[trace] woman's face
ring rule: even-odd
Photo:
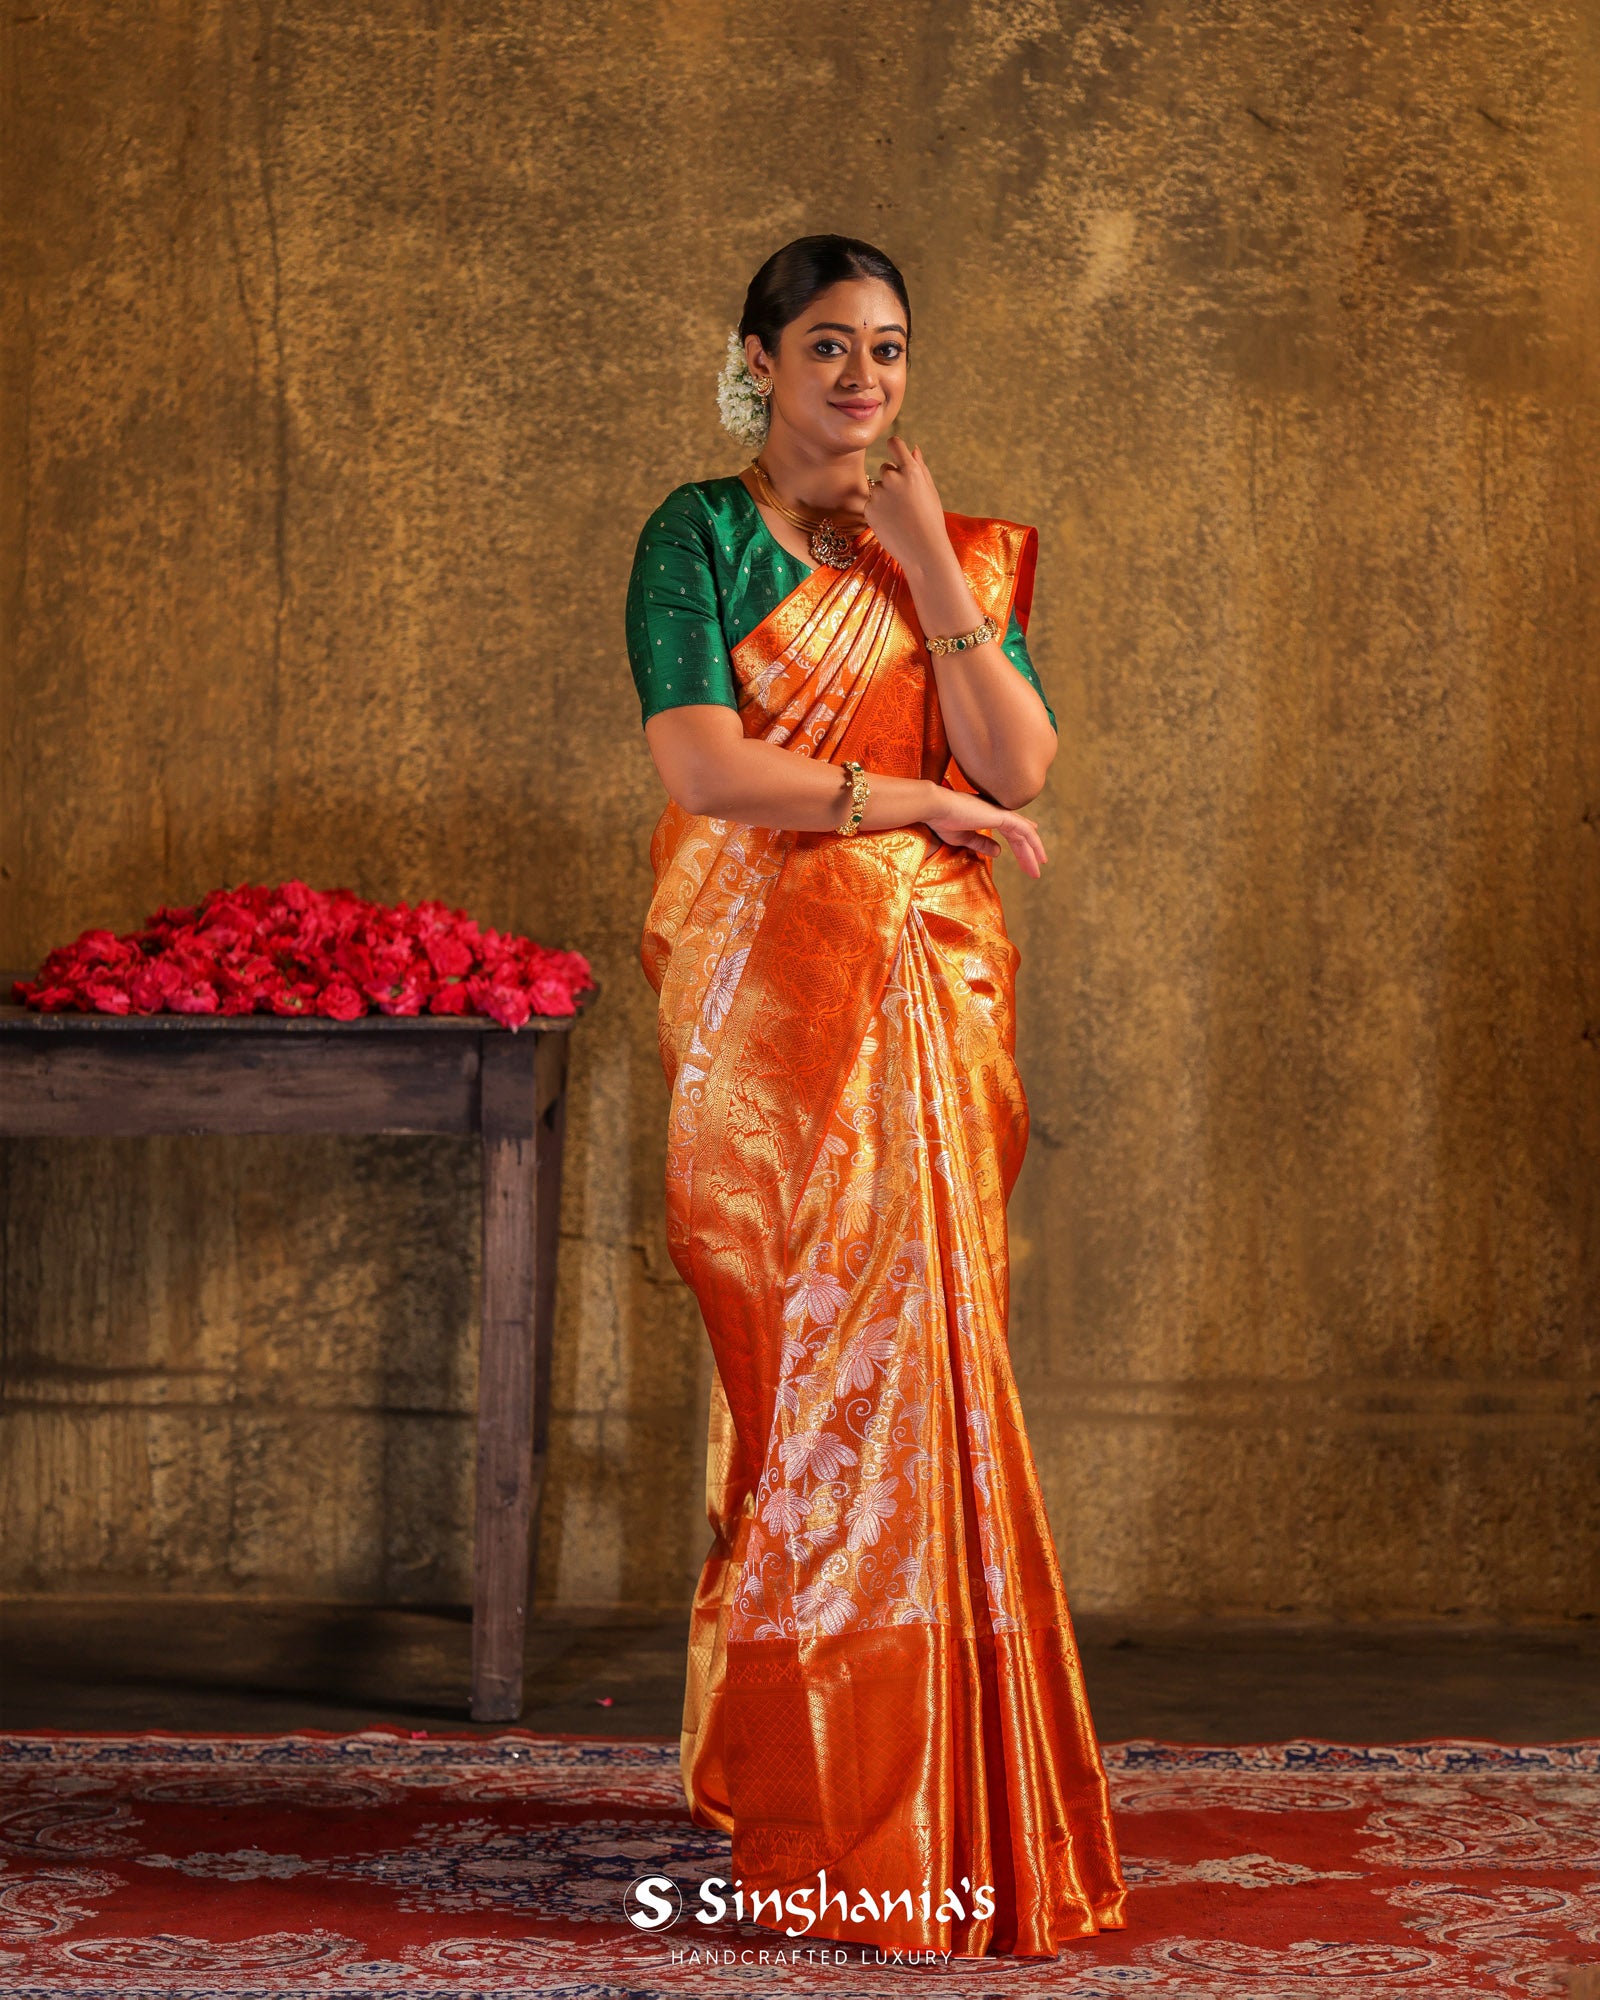
[[[822,293],[782,331],[777,354],[768,354],[754,335],[745,340],[751,372],[769,375],[775,384],[771,400],[774,418],[820,449],[841,454],[862,451],[889,430],[903,403],[906,382],[907,314],[893,289],[879,279],[862,278],[842,281]]]

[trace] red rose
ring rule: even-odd
[[[368,958],[371,966],[369,982],[387,987],[394,985],[407,976],[413,966],[413,954],[408,941],[383,945],[373,950]]]
[[[132,1010],[129,994],[121,987],[106,981],[92,979],[84,983],[83,994],[94,1010],[117,1015],[126,1015]]]
[[[545,975],[533,980],[530,990],[534,1011],[544,1015],[565,1015],[574,1011],[574,998],[570,984],[561,978],[551,975]]]
[[[507,1028],[516,1029],[523,1025],[532,1011],[529,996],[519,985],[482,976],[467,983],[476,1009]]]
[[[436,974],[441,978],[462,976],[471,969],[473,958],[472,950],[458,935],[440,934],[426,940],[426,954]]]
[[[363,945],[353,941],[347,941],[339,947],[334,955],[335,961],[346,974],[352,984],[364,991],[374,983],[376,976],[371,952]]]
[[[390,1016],[411,1017],[420,1014],[428,997],[429,989],[420,979],[408,976],[386,995],[378,998],[376,1002],[383,1013]]]
[[[217,972],[216,982],[226,998],[244,995],[255,996],[265,983],[270,983],[275,976],[275,969],[268,958],[258,955],[247,956],[231,954]]]
[[[315,1012],[340,1021],[354,1020],[365,1013],[366,1005],[362,996],[348,979],[340,977],[329,982],[317,998]]]
[[[169,997],[182,983],[180,975],[170,962],[162,959],[150,961],[130,979],[128,989],[133,1008],[140,1013],[154,1013],[167,1005]]]

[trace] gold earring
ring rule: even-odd
[[[773,390],[773,384],[770,378],[753,377],[757,393],[764,397],[770,396]]]

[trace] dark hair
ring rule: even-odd
[[[738,330],[741,340],[755,334],[766,353],[776,353],[782,329],[796,319],[819,295],[837,283],[860,278],[879,279],[894,291],[904,309],[908,342],[912,320],[907,289],[900,271],[886,254],[867,242],[834,233],[801,237],[782,247],[766,260],[750,281]]]

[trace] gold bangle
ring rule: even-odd
[[[862,766],[859,762],[851,760],[842,766],[850,788],[850,815],[836,830],[841,836],[850,837],[858,831],[870,794],[870,787]]]
[[[937,655],[963,651],[994,640],[1000,636],[1000,629],[992,616],[985,615],[979,626],[969,633],[953,636],[931,636],[925,641],[930,654]]]

